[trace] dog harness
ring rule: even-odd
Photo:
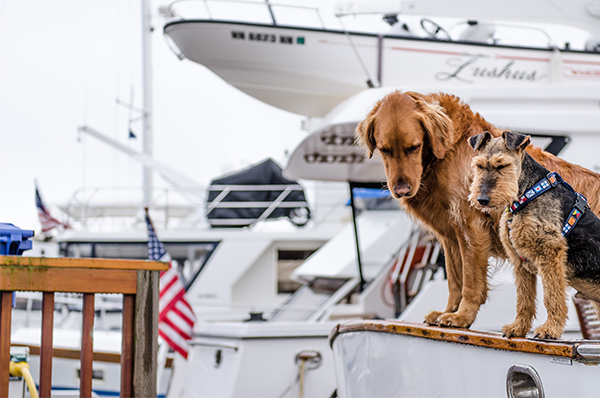
[[[511,212],[507,222],[510,233],[510,226],[513,216],[525,206],[529,202],[552,188],[556,187],[560,183],[576,195],[576,200],[563,226],[562,231],[563,236],[566,236],[570,233],[581,217],[589,207],[587,200],[583,195],[577,192],[566,182],[562,178],[557,172],[550,172],[547,176],[532,186],[517,200],[511,206],[507,207],[506,212]]]

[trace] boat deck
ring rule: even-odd
[[[545,340],[529,338],[504,338],[501,333],[497,332],[478,331],[446,327],[431,326],[423,324],[400,321],[378,320],[365,320],[358,322],[354,321],[337,325],[329,336],[330,346],[332,346],[337,337],[341,334],[356,332],[375,332],[424,338],[433,340],[450,342],[504,350],[515,351],[552,356],[566,357],[574,359],[599,362],[600,358],[600,341],[595,341],[582,339],[578,340]]]

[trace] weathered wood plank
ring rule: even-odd
[[[0,267],[5,266],[33,267],[52,268],[77,268],[100,269],[137,270],[150,270],[163,271],[168,270],[168,263],[164,262],[143,260],[115,259],[87,258],[54,258],[34,257],[12,256],[0,256]]]
[[[91,398],[92,392],[93,364],[93,328],[95,312],[94,301],[94,294],[83,294],[82,327],[80,369],[80,398]]]
[[[40,369],[39,392],[39,396],[43,398],[51,398],[52,368],[53,342],[54,292],[44,292],[42,300],[42,317],[41,344],[39,351],[40,355]]]
[[[136,295],[135,308],[134,351],[134,369],[133,382],[134,390],[133,397],[153,398],[157,398],[157,362],[158,340],[158,311],[159,289],[159,275],[158,271],[138,271],[138,291]]]
[[[5,266],[0,268],[0,290],[65,292],[84,293],[115,293],[134,294],[137,289],[137,270],[100,270],[76,268],[63,269],[57,268],[34,268]]]
[[[132,295],[123,295],[122,333],[121,370],[121,376],[120,397],[125,398],[131,398],[133,395],[133,357],[134,347],[135,297]]]
[[[340,333],[368,331],[410,336],[459,343],[504,350],[508,350],[572,358],[576,356],[574,344],[569,342],[535,340],[524,338],[504,338],[501,333],[489,332],[484,332],[465,329],[431,326],[424,324],[396,321],[373,321],[367,320],[360,322],[351,322],[338,325],[330,335],[330,345]]]
[[[9,382],[10,343],[11,327],[12,301],[12,292],[2,291],[0,294],[0,397],[4,398],[8,398]]]

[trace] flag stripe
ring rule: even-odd
[[[192,329],[190,325],[183,319],[173,311],[168,311],[166,318],[162,321],[169,325],[178,332],[178,334],[186,339],[191,339],[192,333]]]
[[[187,359],[189,348],[187,342],[192,336],[194,323],[196,319],[193,311],[185,298],[185,289],[176,267],[172,265],[170,256],[167,252],[163,244],[158,240],[150,219],[146,212],[146,219],[148,231],[148,256],[150,260],[168,261],[170,264],[169,270],[160,273],[159,288],[159,334],[169,345],[173,349]]]
[[[176,303],[176,309],[181,312],[181,314],[185,316],[191,323],[195,322],[195,316],[191,307],[184,298],[181,302]]]
[[[159,333],[162,338],[168,343],[171,348],[179,353],[185,358],[187,359],[189,347],[185,339],[178,335],[171,327],[164,323],[159,323]]]
[[[36,182],[35,187],[36,207],[38,212],[38,216],[42,227],[42,232],[46,232],[51,230],[57,227],[62,226],[66,229],[71,228],[68,224],[60,222],[60,221],[50,215],[42,200]]]
[[[176,306],[176,307],[170,310],[169,309],[169,313],[172,313],[178,316],[179,319],[183,320],[189,325],[193,325],[195,321],[196,320],[192,320],[189,318]],[[178,305],[180,303],[179,301]]]

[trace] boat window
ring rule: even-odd
[[[278,250],[277,274],[278,278],[278,294],[288,294],[293,293],[303,285],[299,282],[295,281],[290,278],[291,273],[311,255],[317,250],[316,249],[310,250]]]
[[[85,243],[73,242],[60,242],[60,252],[61,256],[68,257],[104,258],[113,259],[117,258],[130,259],[148,259],[148,247],[147,242],[89,242]],[[173,243],[165,242],[164,244],[167,252],[172,256],[173,264],[178,270],[183,278],[184,288],[188,289],[198,276],[219,242],[195,242]]]
[[[283,305],[272,313],[267,319],[270,321],[305,321],[316,311],[330,299],[332,295],[338,291],[349,279],[317,278],[305,284],[293,294],[290,297]]]

